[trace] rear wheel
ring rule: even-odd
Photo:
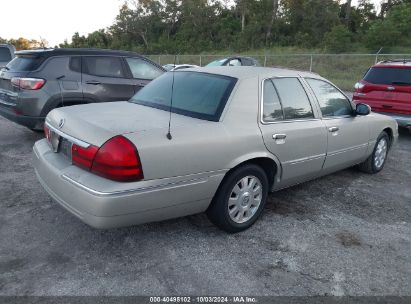
[[[388,135],[384,130],[379,136],[376,142],[373,152],[367,159],[367,160],[360,164],[359,167],[361,171],[371,174],[379,173],[383,168],[385,164],[387,157],[389,149],[390,144],[390,140]]]
[[[220,228],[228,232],[233,233],[242,231],[252,226],[261,214],[267,199],[268,189],[268,179],[264,171],[259,166],[252,164],[248,164],[238,168],[232,172],[224,179],[217,192],[207,212],[209,219]]]

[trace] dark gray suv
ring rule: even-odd
[[[0,114],[10,120],[34,130],[42,130],[45,116],[54,108],[73,105],[98,102],[124,101],[129,99],[141,88],[165,71],[162,67],[144,57],[132,52],[94,49],[42,49],[16,52],[16,57],[0,71]]]

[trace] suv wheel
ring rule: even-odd
[[[379,136],[376,142],[373,152],[367,159],[367,160],[360,164],[359,167],[361,171],[371,174],[379,173],[383,168],[385,164],[387,158],[390,145],[390,140],[388,135],[384,130]]]
[[[213,200],[207,212],[209,219],[220,228],[228,232],[233,233],[242,231],[252,226],[261,214],[267,199],[268,189],[268,179],[264,171],[258,165],[249,164],[240,167],[231,173],[224,179]]]

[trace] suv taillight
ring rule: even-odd
[[[13,77],[11,80],[12,85],[13,85],[21,89],[30,90],[37,90],[42,88],[46,82],[44,79],[31,78]]]
[[[363,83],[359,82],[357,82],[354,86],[355,89],[360,91],[361,90],[363,89],[365,85]]]
[[[126,138],[122,136],[115,136],[105,143],[99,148],[91,145],[87,148],[83,148],[75,144],[72,147],[72,163],[84,169],[92,172],[98,175],[112,180],[124,182],[138,181],[144,178],[142,167],[138,152],[135,146]]]

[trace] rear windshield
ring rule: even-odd
[[[11,53],[9,48],[5,47],[0,47],[0,62],[7,62],[11,60]]]
[[[365,75],[364,80],[368,82],[373,84],[394,85],[411,85],[411,68],[375,68],[370,69]]]
[[[43,61],[42,57],[33,56],[29,56],[25,55],[26,56],[18,56],[12,60],[12,61],[7,64],[7,68],[13,71],[32,71],[37,69]]]
[[[224,76],[205,73],[182,71],[164,74],[150,83],[136,94],[130,101],[131,102],[168,111],[170,110],[171,96],[173,101],[171,112],[205,120],[218,121],[227,101],[236,82],[235,78]]]

